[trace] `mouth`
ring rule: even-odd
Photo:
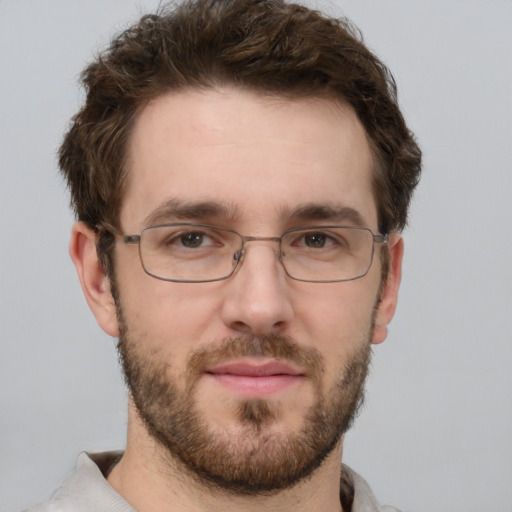
[[[206,370],[205,376],[220,386],[246,398],[260,398],[277,393],[303,381],[307,377],[302,371],[284,362],[278,360],[254,358],[246,358],[218,365]]]

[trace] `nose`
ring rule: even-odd
[[[286,274],[279,260],[274,243],[267,241],[251,241],[246,247],[241,261],[235,272],[226,282],[225,295],[222,307],[222,318],[226,326],[235,331],[246,334],[261,335],[282,332],[288,325],[293,316],[293,311],[289,296],[290,292]]]

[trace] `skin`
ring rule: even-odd
[[[148,219],[164,203],[174,198],[191,202],[220,201],[230,206],[230,211],[188,220],[230,227],[243,235],[278,236],[287,229],[303,225],[354,224],[354,219],[291,219],[289,213],[301,205],[314,204],[351,208],[357,212],[363,225],[378,234],[376,205],[371,188],[372,158],[364,129],[350,106],[327,99],[285,100],[227,88],[207,91],[188,90],[159,97],[148,104],[137,118],[129,145],[127,185],[120,216],[120,227],[125,234],[137,234],[147,225]],[[382,287],[378,248],[368,275],[356,280],[336,283],[311,283],[294,281],[286,275],[275,254],[275,241],[250,242],[244,260],[231,278],[217,282],[194,284],[165,282],[148,276],[142,269],[136,246],[116,243],[116,282],[131,337],[140,341],[142,354],[154,355],[168,363],[170,373],[179,384],[188,355],[200,346],[213,347],[226,338],[242,334],[265,335],[275,333],[290,336],[299,346],[316,349],[322,357],[325,369],[321,389],[327,394],[346,363],[364,343],[381,343],[387,336],[387,326],[395,311],[401,272],[403,242],[398,234],[390,235],[390,273]],[[262,510],[340,510],[339,483],[342,449],[341,442],[310,478],[285,491],[257,497],[235,496],[203,486],[162,453],[163,448],[149,434],[130,401],[127,446],[125,455],[109,476],[109,483],[138,511]],[[70,249],[87,300],[101,328],[114,338],[120,333],[109,282],[96,256],[94,233],[81,222],[73,227]],[[232,404],[241,398],[237,391],[205,377],[198,380],[196,393],[197,409],[209,428],[230,432],[234,440],[244,435]],[[302,426],[306,412],[315,400],[315,388],[307,378],[264,397],[278,405],[279,415],[267,428],[282,437]],[[375,328],[371,331],[372,316],[378,297],[382,297],[375,312]]]

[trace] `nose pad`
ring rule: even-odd
[[[245,252],[245,248],[242,248],[233,253],[232,262],[232,271],[230,275],[232,275],[236,272],[244,257]]]
[[[242,260],[245,253],[245,249],[239,249],[241,250],[237,250],[233,255],[233,260],[234,266],[237,266]]]

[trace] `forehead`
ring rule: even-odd
[[[284,99],[236,89],[205,90],[191,90],[169,93],[150,102],[137,117],[128,145],[127,182],[121,212],[121,227],[139,230],[164,204],[220,204],[219,215],[231,216],[233,221],[253,223],[256,217],[262,222],[285,222],[287,213],[309,205],[324,206],[333,210],[347,208],[355,210],[369,227],[376,227],[376,209],[371,186],[373,160],[364,129],[350,106],[330,99]],[[203,207],[205,220],[211,220]]]

